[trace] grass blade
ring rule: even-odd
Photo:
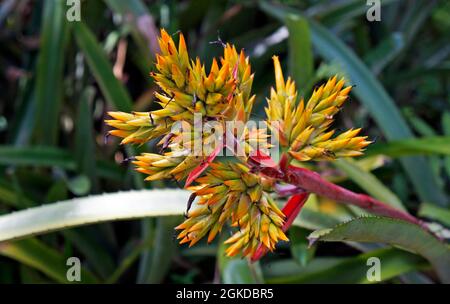
[[[307,265],[310,261],[314,259],[314,257],[316,246],[311,247],[308,245],[308,241],[306,237],[309,233],[308,230],[302,228],[296,227],[291,227],[289,230],[290,248],[293,259],[302,266]]]
[[[68,269],[66,265],[66,258],[59,253],[42,242],[34,238],[14,242],[0,243],[0,254],[11,258],[40,271],[56,281],[60,283],[71,283],[67,280],[66,273]],[[81,283],[94,283],[98,281],[92,274],[82,267],[81,272]]]
[[[297,15],[288,15],[285,20],[289,33],[288,45],[289,47],[289,71],[296,83],[299,90],[299,94],[302,95],[306,92],[308,92],[311,85],[312,85],[311,81],[313,77],[314,69],[314,61],[313,57],[310,33],[308,23],[304,18]]]
[[[23,165],[46,166],[57,166],[68,169],[75,169],[76,165],[69,152],[57,148],[49,147],[41,147],[35,146],[31,148],[19,148],[11,146],[0,146],[0,164],[7,165]]]
[[[394,207],[401,210],[406,211],[406,209],[403,205],[399,198],[389,189],[385,186],[372,174],[361,169],[356,163],[349,160],[342,159],[334,162],[333,163],[336,167],[346,173],[348,177],[373,197]]]
[[[41,44],[37,67],[36,91],[37,115],[37,119],[35,133],[37,140],[42,144],[52,145],[56,143],[59,120],[59,112],[62,101],[63,75],[64,57],[66,45],[68,38],[67,24],[65,16],[65,1],[59,0],[55,1],[47,1],[44,3],[43,22],[43,29],[41,35]]]
[[[87,26],[82,22],[76,22],[73,24],[74,34],[78,45],[83,52],[86,58],[86,60],[95,78],[98,83],[103,94],[108,102],[118,110],[130,112],[132,109],[132,100],[127,91],[117,78],[114,76],[111,65],[107,59],[106,55],[93,34]]]
[[[62,235],[76,247],[83,255],[86,259],[99,276],[105,278],[114,271],[115,265],[112,257],[105,249],[102,245],[97,242],[94,236],[96,232],[98,236],[100,234],[94,229],[89,230],[85,229],[80,230],[70,229],[62,231]],[[89,228],[98,228],[96,227],[86,227]]]
[[[413,155],[428,155],[435,154],[450,155],[450,136],[432,136],[430,137],[426,137],[393,141],[386,143],[370,145],[365,153],[367,156],[381,154],[392,157],[399,157]]]
[[[176,249],[176,244],[173,240],[174,228],[180,221],[178,217],[166,217],[164,218],[158,218],[156,222],[156,229],[153,241],[151,254],[151,258],[145,268],[144,266],[140,268],[140,275],[138,278],[138,283],[143,284],[150,284],[161,283],[170,268],[171,262]]]
[[[449,227],[450,227],[450,210],[446,209],[431,204],[427,204],[425,203],[420,206],[419,213],[420,217],[425,217],[430,219],[438,221]]]
[[[83,174],[89,177],[90,182],[94,189],[97,189],[95,152],[95,144],[94,139],[92,118],[93,116],[90,105],[94,96],[95,92],[94,88],[88,87],[83,91],[78,108],[75,139],[75,156],[78,168],[78,173]]]
[[[77,170],[77,163],[73,157],[73,153],[59,148],[39,146],[26,147],[0,146],[0,165],[15,166],[51,167],[54,166],[73,171]],[[111,162],[101,161],[97,161],[98,174],[103,177],[119,180],[123,180],[123,170]]]
[[[382,41],[372,50],[364,56],[364,60],[371,69],[375,75],[380,74],[383,69],[401,52],[405,45],[404,36],[398,32],[394,32]]]

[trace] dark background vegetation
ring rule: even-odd
[[[357,167],[356,173],[343,164],[318,164],[319,169],[331,179],[354,190],[402,202],[409,211],[448,224],[450,162],[448,137],[450,133],[450,43],[450,5],[448,1],[402,0],[382,0],[381,22],[368,22],[365,1],[345,0],[328,1],[314,0],[269,2],[263,1],[193,1],[97,0],[81,1],[81,22],[67,22],[65,0],[2,0],[0,8],[0,214],[75,197],[129,189],[175,187],[173,183],[146,183],[121,161],[134,152],[154,150],[154,143],[129,151],[115,139],[104,140],[107,129],[103,121],[108,110],[143,111],[155,108],[153,94],[156,88],[148,74],[153,68],[156,37],[161,26],[171,34],[182,31],[186,36],[191,57],[198,56],[207,64],[222,53],[221,45],[212,43],[219,38],[247,51],[255,72],[254,91],[257,95],[255,119],[263,119],[265,99],[274,80],[271,56],[280,55],[285,70],[295,77],[301,94],[308,96],[313,87],[335,74],[345,76],[355,87],[349,101],[337,119],[338,128],[364,127],[363,132],[376,142],[363,159],[350,164]],[[191,249],[177,245],[173,238],[173,228],[181,219],[171,217],[100,224],[48,234],[24,245],[9,243],[0,247],[0,283],[20,282],[27,283],[62,282],[57,273],[68,256],[80,256],[84,267],[95,275],[100,282],[142,283],[245,282],[255,280],[271,282],[365,282],[365,259],[376,249],[389,262],[384,282],[436,282],[437,278],[426,262],[417,256],[395,249],[386,249],[373,244],[322,243],[308,250],[306,237],[311,229],[337,223],[355,216],[354,210],[340,207],[332,202],[315,197],[310,210],[323,216],[291,231],[291,244],[282,244],[277,252],[249,268],[242,259],[228,264],[217,257],[219,242],[207,246],[204,242]],[[385,142],[413,137],[435,139],[402,150],[401,146],[387,146]],[[404,154],[427,154],[409,158]],[[430,214],[424,206],[437,208]]]

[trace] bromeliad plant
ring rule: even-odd
[[[143,144],[153,139],[160,138],[161,154],[145,153],[136,157],[133,162],[139,172],[146,174],[149,181],[164,179],[186,180],[185,187],[192,191],[185,221],[178,226],[180,243],[188,243],[192,246],[205,236],[210,243],[227,223],[236,228],[235,232],[225,243],[230,245],[225,252],[231,257],[239,253],[256,260],[275,248],[278,242],[288,240],[285,233],[307,200],[310,192],[341,202],[358,206],[376,214],[392,217],[423,225],[421,221],[412,216],[365,195],[352,192],[324,180],[319,174],[299,166],[304,162],[311,161],[334,160],[338,158],[360,156],[369,142],[366,136],[358,136],[360,129],[352,129],[337,135],[330,127],[334,117],[347,99],[352,86],[345,86],[344,79],[332,78],[315,90],[307,101],[298,97],[295,83],[289,78],[285,81],[278,57],[273,56],[276,85],[271,91],[266,112],[270,135],[262,128],[245,128],[241,133],[225,128],[226,123],[232,121],[248,122],[255,99],[251,92],[253,77],[249,60],[242,49],[239,53],[233,45],[224,44],[224,53],[220,61],[214,59],[208,73],[199,59],[190,60],[183,35],[179,34],[178,48],[166,31],[162,30],[159,41],[160,53],[156,55],[156,72],[151,75],[162,90],[155,94],[162,109],[146,112],[110,112],[111,119],[105,122],[113,128],[109,134],[122,138],[122,144]],[[220,133],[195,129],[200,114],[200,123],[213,121],[221,126]],[[268,155],[267,149],[273,146],[274,138],[278,139],[281,150],[281,160],[277,163]],[[281,210],[275,201],[276,196],[292,196]],[[216,158],[224,150],[233,151],[235,158]],[[200,153],[193,153],[193,147],[198,140],[202,143]],[[215,147],[211,148],[212,138],[217,139]],[[197,197],[196,207],[189,208]],[[245,152],[236,154],[236,147]]]

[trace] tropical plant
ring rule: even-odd
[[[329,129],[334,117],[343,105],[352,87],[344,87],[344,79],[337,80],[336,76],[317,88],[307,102],[302,99],[298,102],[295,82],[290,78],[285,82],[278,56],[273,57],[275,71],[276,87],[271,89],[271,96],[266,109],[267,121],[273,135],[279,139],[283,153],[278,165],[258,147],[254,147],[251,143],[262,143],[266,149],[270,144],[264,143],[268,136],[263,129],[250,130],[245,127],[241,130],[231,129],[225,124],[231,121],[247,123],[255,98],[251,93],[253,77],[249,61],[242,50],[238,53],[234,45],[224,44],[224,53],[219,65],[214,58],[208,75],[199,59],[193,60],[189,58],[183,33],[179,35],[179,48],[163,28],[159,42],[161,53],[156,55],[158,73],[151,74],[163,93],[154,93],[162,108],[148,112],[109,112],[114,119],[105,121],[114,128],[109,134],[123,138],[121,144],[134,143],[142,144],[159,137],[162,151],[169,148],[170,152],[162,154],[144,153],[133,161],[138,171],[148,175],[147,180],[158,180],[164,178],[172,178],[178,181],[186,178],[186,188],[194,181],[199,185],[190,188],[192,192],[189,205],[199,196],[198,207],[193,210],[188,207],[185,221],[178,226],[180,243],[189,243],[191,247],[207,234],[209,244],[228,222],[239,230],[224,242],[230,245],[226,251],[227,255],[233,256],[240,252],[258,260],[264,252],[273,251],[280,240],[288,241],[284,232],[288,229],[311,193],[359,206],[377,214],[395,217],[426,227],[421,221],[406,213],[365,195],[357,194],[327,182],[310,170],[290,165],[293,160],[301,162],[310,161],[333,160],[340,157],[361,156],[364,148],[370,143],[365,137],[357,136],[361,129],[349,130],[333,137],[335,131]],[[236,162],[228,160],[213,162],[224,147],[234,152]],[[281,211],[270,194],[293,195]],[[217,122],[213,134],[195,126],[210,121]],[[200,154],[195,153],[196,140],[201,148]],[[195,122],[195,113],[200,115],[199,122]]]
[[[0,3],[1,102],[0,109],[0,282],[66,282],[66,258],[76,256],[82,260],[82,283],[140,282],[315,283],[369,283],[366,261],[373,256],[381,259],[381,281],[415,283],[450,282],[449,224],[450,122],[448,91],[448,28],[449,4],[445,1],[382,1],[381,22],[369,22],[366,18],[366,1],[232,1],[175,1],[117,0],[81,1],[80,22],[67,19],[67,1],[4,1]],[[226,125],[226,121],[261,121],[265,124],[244,128],[242,133],[195,132],[197,114],[202,113],[202,124]],[[185,154],[199,139],[202,144],[199,155]],[[274,156],[277,139],[281,151],[280,158]],[[232,150],[232,157],[221,157],[220,152]],[[176,245],[176,238],[195,247]],[[166,28],[158,42],[158,28]]]

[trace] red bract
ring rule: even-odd
[[[207,157],[205,161],[204,161],[197,167],[191,171],[186,180],[185,187],[187,187],[192,184],[192,182],[196,179],[207,169],[217,156],[223,148],[223,144],[218,144],[216,148],[213,151],[210,156]]]

